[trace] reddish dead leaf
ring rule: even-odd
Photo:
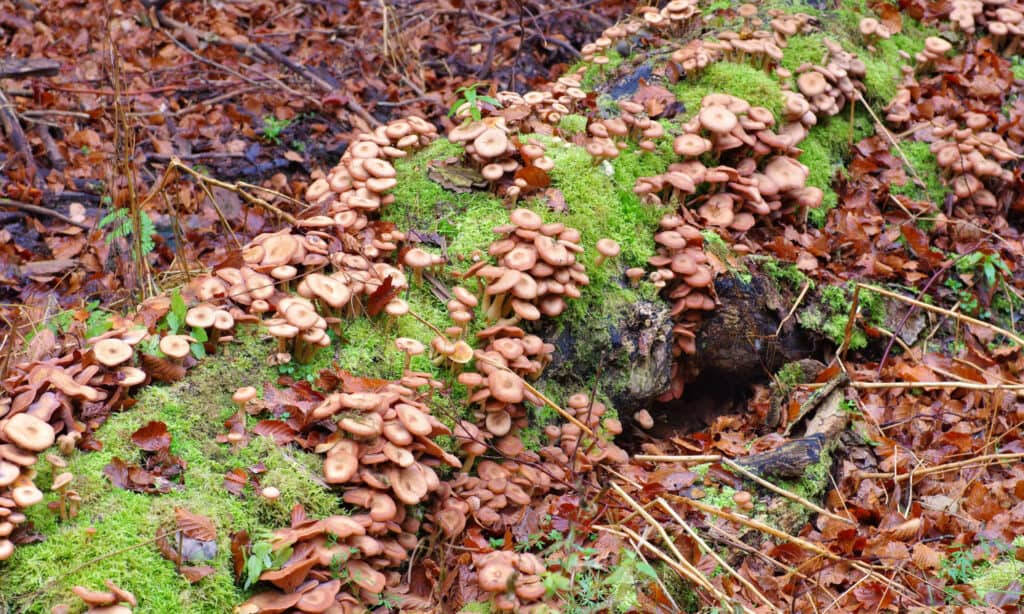
[[[179,568],[179,572],[185,577],[188,582],[193,584],[216,572],[212,566],[205,565],[203,566],[183,566]]]
[[[226,472],[223,484],[224,488],[233,495],[240,497],[243,495],[245,487],[248,484],[249,478],[244,469],[236,468]]]
[[[281,446],[289,444],[294,440],[297,433],[290,425],[285,422],[278,420],[261,420],[252,429],[252,433],[272,438],[277,445]]]
[[[341,389],[346,392],[350,393],[361,392],[374,392],[382,388],[389,383],[387,380],[357,376],[340,369],[337,373],[341,381]]]
[[[119,488],[128,490],[130,489],[128,475],[130,466],[121,459],[117,457],[113,457],[109,463],[104,467],[103,472],[106,477],[110,480],[113,485]]]
[[[165,423],[158,421],[152,421],[133,433],[131,437],[132,442],[137,446],[142,449],[149,452],[155,452],[168,449],[171,443],[171,435],[168,431]]]
[[[546,198],[546,205],[551,211],[561,213],[569,211],[563,192],[557,188],[549,188],[544,191],[544,195]]]
[[[167,383],[171,383],[179,381],[185,377],[186,370],[183,366],[153,355],[142,353],[140,356],[140,363],[143,370],[155,380]]]
[[[184,535],[193,539],[204,541],[212,541],[216,540],[217,534],[216,528],[212,520],[205,516],[193,513],[182,508],[175,508],[175,514],[177,525]]]
[[[542,189],[546,188],[550,186],[550,177],[548,173],[534,166],[526,166],[517,170],[515,174],[515,179],[521,179],[527,183],[527,188],[531,190]]]
[[[633,97],[633,101],[643,105],[646,112],[649,116],[653,118],[662,114],[665,109],[676,102],[676,98],[671,92],[661,85],[644,84],[639,87]]]
[[[248,556],[248,551],[250,543],[250,538],[246,530],[241,530],[233,533],[232,532],[230,549],[232,556],[232,561],[235,577],[240,578],[245,566]]]
[[[384,308],[398,293],[399,289],[392,289],[392,278],[388,275],[372,294],[367,298],[367,312],[369,316],[373,317],[379,314]]]

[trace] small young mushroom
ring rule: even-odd
[[[596,245],[598,255],[595,259],[595,265],[600,266],[608,258],[613,258],[619,255],[621,248],[617,242],[608,238],[603,238],[598,241]]]

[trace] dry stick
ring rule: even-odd
[[[948,463],[918,470],[914,469],[907,473],[894,474],[890,473],[860,472],[856,474],[858,478],[887,479],[892,479],[896,482],[915,479],[936,473],[940,473],[970,467],[974,465],[980,465],[984,466],[996,462],[1011,461],[1024,459],[1024,453],[999,453],[981,456],[970,459]]]
[[[292,225],[297,225],[298,221],[295,217],[260,198],[251,195],[242,188],[259,189],[278,194],[272,190],[240,182],[228,183],[199,173],[183,163],[176,157],[172,157],[168,170],[175,169],[180,169],[202,182],[211,184],[234,193],[250,204],[258,206],[274,213]],[[287,198],[285,195],[277,194],[282,197]]]
[[[984,384],[971,382],[953,381],[921,381],[915,382],[895,381],[893,382],[851,382],[847,385],[855,389],[862,390],[908,388],[956,388],[972,390],[1000,390],[1017,391],[1024,390],[1024,384]],[[814,390],[824,386],[824,383],[814,383],[810,384],[799,384],[794,387]]]
[[[838,521],[856,526],[856,523],[849,519],[829,511],[800,496],[779,487],[749,471],[731,459],[722,456],[721,462],[728,467],[765,488],[785,498],[789,499],[806,507],[817,513]]]
[[[32,204],[8,199],[6,198],[0,198],[0,207],[9,207],[22,210],[36,214],[52,217],[66,223],[86,230],[90,230],[91,226],[75,221],[61,213],[47,208]]]
[[[696,541],[698,545],[731,575],[737,579],[740,583],[750,591],[759,599],[771,610],[775,612],[781,612],[781,610],[775,606],[748,580],[740,574],[731,566],[716,552],[699,535],[662,497],[657,497],[656,502]]]
[[[894,147],[906,165],[911,171],[916,181],[918,186],[924,188],[926,184],[917,172],[915,167],[911,164],[908,158],[889,130],[885,126],[864,98],[861,92],[857,91],[857,100],[861,103],[871,116],[884,135]]]
[[[1005,329],[987,322],[940,307],[928,304],[906,296],[872,285],[856,282],[857,286],[906,303],[925,310],[945,315],[961,321],[969,323],[1008,337],[1019,345],[1024,347],[1024,338]]]
[[[40,179],[30,145],[22,128],[14,107],[2,89],[0,89],[0,122],[10,141],[15,151],[19,153],[24,159],[29,178],[34,183]]]
[[[648,549],[683,578],[696,586],[703,588],[707,586],[711,586],[711,592],[722,594],[709,584],[699,571],[692,571],[678,561],[674,560],[665,553],[636,532],[628,527],[623,526],[621,535],[634,541],[637,545],[642,546]],[[726,598],[721,600],[728,603],[728,599]]]
[[[688,463],[694,462],[699,463],[720,462],[728,467],[776,494],[805,506],[817,513],[847,524],[855,524],[851,519],[836,514],[827,510],[800,496],[779,487],[749,471],[731,459],[718,455],[684,456],[658,455],[637,455],[632,458],[637,461],[683,462]]]
[[[786,323],[794,314],[805,297],[810,287],[811,283],[808,279],[804,284],[803,288],[789,311],[786,315],[780,322],[775,333],[777,337],[781,332],[783,327]]]
[[[636,510],[661,536],[665,543],[676,557],[678,565],[688,571],[694,577],[689,579],[713,594],[724,604],[730,603],[730,599],[709,581],[680,553],[675,544],[662,525],[648,513],[646,509],[638,503],[615,482],[611,482],[611,486],[624,501]],[[745,613],[753,614],[752,610],[741,604],[740,605]],[[638,538],[640,536],[627,527],[621,526],[622,530],[633,533]]]
[[[719,509],[696,500],[674,495],[667,495],[697,509],[767,534],[834,561],[846,562],[859,571],[872,577],[888,585],[893,583],[891,579],[887,578],[861,562],[848,560],[804,539],[791,535],[748,517]],[[916,603],[920,602],[908,591],[903,595]]]
[[[659,575],[655,573],[654,579],[661,591],[663,596],[667,597],[668,601],[675,610],[681,612],[682,610],[675,600]],[[650,565],[650,563],[641,551],[637,543],[636,543],[631,540],[630,544],[638,556],[643,560],[645,564]]]

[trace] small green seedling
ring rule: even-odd
[[[495,108],[501,108],[501,103],[495,98],[491,96],[477,93],[477,88],[484,84],[478,83],[461,87],[455,91],[459,96],[450,108],[448,113],[448,117],[454,117],[464,106],[468,109],[471,118],[475,121],[481,120],[482,116],[482,105],[488,105]]]

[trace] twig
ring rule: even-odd
[[[181,169],[199,181],[210,184],[235,193],[251,205],[255,205],[272,212],[280,217],[291,225],[295,225],[299,222],[295,217],[262,199],[251,195],[243,188],[256,189],[261,189],[285,198],[285,196],[268,189],[248,184],[238,182],[234,183],[228,183],[199,173],[183,163],[178,157],[173,157],[164,176],[166,179],[173,169]],[[143,204],[164,186],[165,181],[161,181],[150,195],[144,200]]]
[[[782,612],[779,608],[772,604],[770,600],[766,597],[748,580],[740,574],[731,566],[712,548],[706,542],[662,497],[657,497],[656,501],[691,537],[709,555],[724,569],[759,599],[773,612]]]
[[[892,479],[897,482],[916,479],[937,473],[942,473],[975,465],[986,465],[996,462],[1011,461],[1024,459],[1024,453],[1001,453],[997,454],[991,454],[921,469],[914,469],[906,473],[895,474],[891,473],[859,472],[855,474],[858,478],[885,479]]]
[[[787,314],[780,322],[774,335],[777,336],[781,333],[782,329],[786,323],[794,314],[805,297],[810,287],[811,283],[808,279],[804,284],[802,289],[796,300]]]
[[[800,504],[817,513],[846,524],[857,525],[852,520],[829,511],[800,496],[779,487],[749,471],[731,459],[722,456],[721,462],[728,467],[765,488],[783,497]]]
[[[52,217],[66,223],[86,230],[90,230],[91,226],[75,221],[61,213],[47,208],[32,204],[8,199],[6,198],[0,198],[0,207],[10,207],[40,215]]]
[[[14,107],[2,89],[0,89],[0,122],[9,139],[14,150],[19,153],[25,162],[28,178],[34,182],[39,178],[36,164],[27,139],[21,125]]]
[[[857,286],[906,303],[925,310],[945,315],[961,321],[969,323],[1008,337],[1019,345],[1024,347],[1024,338],[996,325],[940,307],[928,304],[876,286],[856,282]]]
[[[887,139],[893,146],[913,175],[918,187],[925,188],[927,184],[923,180],[918,173],[916,169],[911,163],[897,141],[876,114],[864,98],[861,92],[857,90],[857,99],[865,108],[874,120],[876,125]]]

